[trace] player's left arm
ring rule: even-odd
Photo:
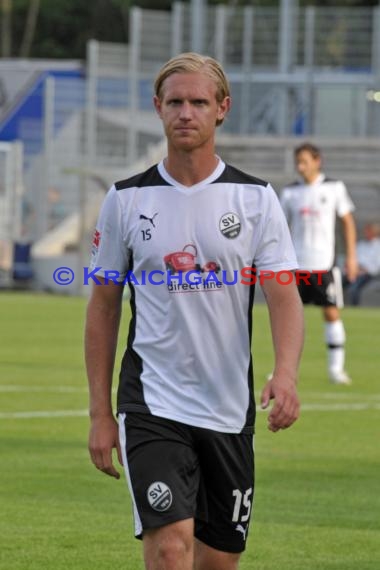
[[[358,274],[358,268],[356,250],[356,244],[357,236],[356,227],[353,215],[350,212],[341,217],[341,220],[346,252],[345,267],[346,274],[349,281],[354,281]]]
[[[291,426],[299,418],[300,404],[297,392],[297,373],[303,346],[304,334],[304,326],[303,309],[294,278],[291,284],[281,284],[275,279],[265,281],[262,285],[269,311],[275,358],[275,365],[272,377],[267,383],[262,392],[261,403],[264,409],[268,407],[270,400],[274,398],[274,405],[268,416],[268,428],[274,432]]]

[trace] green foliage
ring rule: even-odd
[[[2,541],[0,570],[102,570],[109,568],[143,569],[141,543],[133,538],[131,505],[124,478],[118,481],[108,478],[93,468],[87,454],[88,419],[84,416],[19,418],[14,413],[41,411],[53,413],[65,410],[86,413],[87,399],[82,343],[85,299],[28,294],[0,293],[0,332],[0,443],[2,462],[0,473],[0,534]],[[306,312],[307,337],[300,375],[300,391],[303,408],[301,418],[291,429],[273,434],[266,429],[267,412],[258,413],[256,436],[256,491],[254,513],[247,549],[240,564],[240,570],[377,570],[380,566],[380,497],[378,492],[379,470],[378,446],[380,405],[378,332],[380,327],[380,309],[349,308],[344,311],[348,340],[348,368],[354,379],[353,386],[333,386],[327,383],[320,309],[308,308]],[[259,393],[272,366],[272,354],[266,306],[259,305],[254,308],[254,346],[256,389]],[[126,302],[117,360],[119,364],[125,340],[129,310]]]
[[[102,41],[117,42],[127,42],[127,29],[126,12],[117,0],[94,0],[90,2],[83,0],[41,0],[34,40],[31,52],[31,57],[58,58],[85,58],[87,41],[92,38]],[[12,15],[12,54],[17,57],[23,36],[29,0],[14,0]]]
[[[79,58],[84,59],[86,54],[86,44],[89,39],[112,42],[128,42],[128,18],[130,6],[138,6],[142,8],[169,10],[174,2],[169,0],[40,0],[40,6],[30,56],[42,58]],[[25,32],[25,28],[30,0],[10,0],[12,8],[11,21],[11,32],[12,38],[11,55],[15,57],[19,56],[21,43]],[[279,0],[209,0],[209,5],[224,4],[232,6],[279,6]],[[362,0],[299,0],[299,5],[338,6],[363,6]],[[365,0],[365,6],[378,5],[378,0]]]

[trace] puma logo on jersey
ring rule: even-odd
[[[150,221],[153,227],[156,227],[154,223],[154,219],[158,214],[158,212],[154,214],[153,217],[149,217],[142,214],[141,213],[139,218],[141,221],[141,219]]]
[[[243,535],[245,541],[246,539],[247,526],[245,529],[241,524],[240,524],[238,524],[235,529],[237,531],[241,532]]]

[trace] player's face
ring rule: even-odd
[[[221,103],[216,100],[216,84],[211,78],[200,72],[194,73],[175,73],[166,78],[162,86],[162,93],[160,98],[154,97],[155,107],[162,121],[168,141],[172,147],[189,151],[209,144],[213,144],[216,125],[216,121],[223,119],[230,106],[230,98],[226,97]]]
[[[306,183],[312,183],[318,176],[320,172],[321,163],[321,159],[319,157],[315,158],[310,152],[306,151],[302,151],[296,155],[295,162],[297,171],[302,177]]]

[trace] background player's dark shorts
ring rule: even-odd
[[[340,272],[338,268],[333,268],[333,269],[324,273],[313,273],[300,270],[296,272],[296,276],[299,293],[304,304],[314,304],[320,306],[342,306],[341,281]]]
[[[121,415],[121,431],[125,426],[126,472],[135,507],[135,529],[151,529],[189,518],[195,518],[195,536],[207,545],[222,551],[239,553],[245,549],[254,491],[254,458],[252,434],[227,434],[186,425],[147,414],[130,413]],[[136,516],[139,520],[136,525]]]

